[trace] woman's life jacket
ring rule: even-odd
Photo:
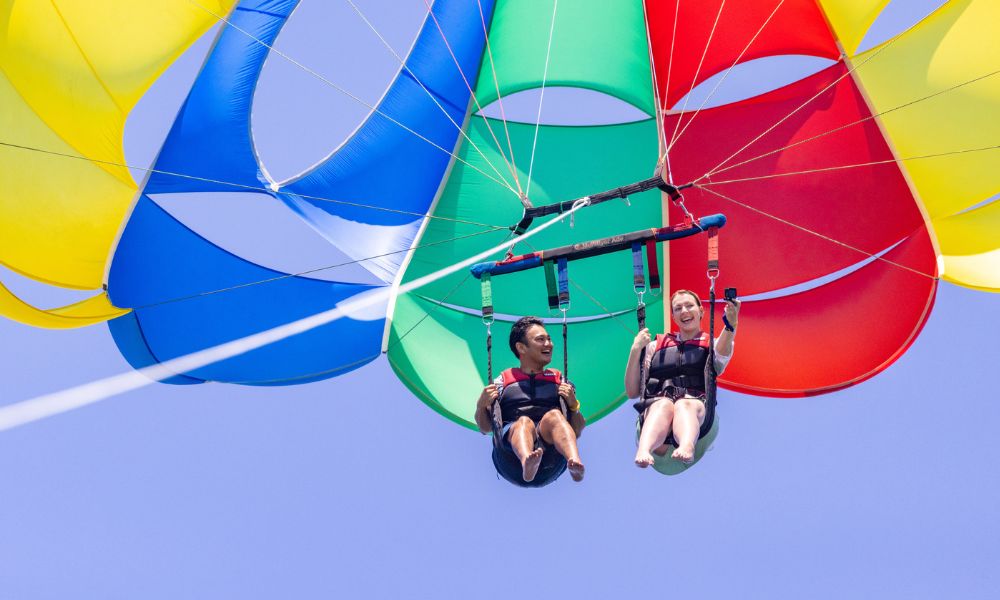
[[[558,409],[565,413],[565,408],[558,392],[560,384],[563,380],[561,372],[555,369],[548,369],[536,374],[527,374],[517,367],[503,371],[496,381],[502,385],[499,400],[503,425],[512,422],[525,415],[537,423],[549,410]]]
[[[681,341],[672,333],[657,336],[655,350],[652,355],[643,393],[644,398],[663,396],[678,397],[688,394],[696,397],[705,395],[705,370],[711,341],[707,333],[702,332],[698,337]]]

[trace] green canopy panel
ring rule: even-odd
[[[642,2],[608,2],[604,0],[576,0],[558,5],[553,23],[554,0],[505,0],[497,3],[489,36],[489,42],[496,79],[490,66],[490,55],[485,55],[475,94],[483,108],[497,99],[497,88],[503,97],[519,91],[541,87],[544,76],[545,86],[581,87],[601,92],[630,103],[650,116],[654,115],[654,99],[645,21]],[[547,75],[545,67],[551,29],[552,35]]]
[[[463,425],[473,427],[474,406],[486,379],[485,327],[480,319],[481,293],[479,282],[465,270],[397,298],[392,318],[387,349],[389,360],[401,380],[432,408]],[[571,362],[569,370],[588,421],[602,417],[624,400],[623,385],[624,365],[637,327],[634,312],[637,301],[632,282],[632,258],[629,251],[569,262],[571,306],[569,336]],[[657,161],[656,122],[649,120],[635,123],[587,127],[542,126],[539,130],[530,198],[538,205],[585,196],[647,178]],[[483,120],[474,116],[467,130],[471,141],[463,143],[458,155],[472,167],[456,161],[432,215],[509,227],[519,220],[523,211],[517,196],[474,169],[491,172],[487,160],[502,170],[504,163]],[[619,200],[580,210],[573,224],[559,224],[516,246],[515,253],[526,253],[663,225],[660,193],[653,191],[633,196],[629,205]],[[507,347],[511,316],[531,315],[559,320],[547,326],[556,343],[552,367],[562,370],[561,313],[550,314],[542,268],[492,278],[493,298],[498,321],[493,325],[495,374],[518,363]],[[431,220],[418,242],[403,278],[404,283],[450,265],[510,238],[507,230],[447,241],[484,228],[449,221]],[[523,186],[535,126],[507,123]],[[648,326],[654,331],[664,330],[661,299],[646,295]],[[503,135],[503,122],[489,121],[497,136]]]

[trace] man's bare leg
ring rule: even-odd
[[[534,423],[527,417],[522,416],[512,425],[508,433],[509,439],[515,454],[522,463],[522,477],[525,482],[531,482],[535,477],[539,467],[543,452],[543,448],[535,448],[537,435]]]
[[[569,471],[573,480],[578,482],[583,479],[585,469],[579,455],[575,432],[561,412],[557,410],[551,410],[544,415],[539,424],[539,431],[543,440],[555,446],[558,452],[566,458]]]
[[[672,458],[688,463],[692,462],[694,458],[695,446],[698,440],[700,428],[705,416],[705,408],[702,402],[689,398],[683,398],[675,401],[673,425],[673,433],[678,445],[677,449],[671,454]]]
[[[634,463],[641,468],[645,468],[653,464],[654,459],[651,453],[652,449],[662,447],[670,431],[674,417],[674,409],[673,404],[669,399],[661,398],[647,408],[638,443],[638,447]]]

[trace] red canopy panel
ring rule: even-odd
[[[737,285],[743,295],[774,291],[826,276],[885,250],[925,224],[922,215],[875,121],[869,120],[702,180],[709,190],[685,189],[686,206],[696,215],[723,213],[730,219],[720,236],[723,274],[730,285]],[[844,77],[845,65],[837,64],[798,82],[760,96],[701,112],[670,154],[674,182],[683,183],[697,179],[832,83],[830,88],[727,164],[732,164],[828,132],[871,115],[851,76]],[[670,275],[672,288],[703,284],[705,277],[704,240],[693,238],[671,242]],[[885,164],[731,183],[713,182],[867,163],[890,160]],[[933,255],[929,246],[927,256],[916,256],[911,267],[933,274]],[[673,131],[675,115],[665,121],[665,130]],[[673,209],[670,220],[677,221],[681,215]]]
[[[770,300],[743,303],[733,360],[719,380],[725,389],[760,395],[794,397],[826,393],[856,384],[884,370],[906,351],[923,326],[933,306],[937,280],[876,260],[850,275],[807,292]],[[933,273],[934,261],[926,229],[922,228],[884,257],[891,261],[918,265]]]
[[[728,0],[718,13],[723,0],[644,0],[659,98],[665,99],[663,110],[672,107],[698,83],[731,67],[746,47],[751,44],[739,62],[745,62],[762,57],[791,54],[802,54],[837,60],[840,54],[826,21],[815,0],[748,0]],[[698,66],[707,45],[707,52],[699,72]],[[717,14],[720,18],[715,32],[711,34]],[[769,23],[767,18],[779,6]],[[670,56],[672,41],[674,50],[672,62]],[[674,24],[676,20],[677,26],[674,40]]]

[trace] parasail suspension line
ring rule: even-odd
[[[476,0],[481,18],[486,48],[486,53],[489,60],[491,70],[497,96],[497,101],[500,111],[506,137],[510,159],[510,166],[516,187],[519,194],[525,194],[518,178],[514,153],[509,132],[508,123],[504,111],[502,95],[500,91],[490,42],[488,29],[485,20],[482,4],[480,0]],[[428,3],[428,10],[433,14]]]
[[[526,197],[530,192],[532,181],[533,168],[540,124],[541,116],[550,58],[555,21],[558,4],[558,0],[554,0],[548,41],[542,79],[535,127],[529,164],[525,195]],[[525,204],[526,208],[531,204]]]
[[[395,50],[361,10],[352,0],[347,0],[354,11],[365,23],[395,58],[399,61],[402,68],[424,91],[432,102],[440,109],[443,115],[456,127],[460,134],[472,147],[500,179],[513,191],[513,188],[499,171],[467,133],[463,130],[462,126],[453,119],[450,114],[442,105],[436,97],[407,65],[405,59]],[[442,31],[442,39],[445,36]]]

